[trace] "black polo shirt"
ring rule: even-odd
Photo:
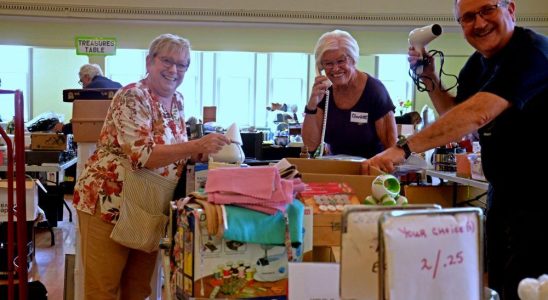
[[[540,146],[545,143],[548,135],[548,38],[527,29],[516,27],[509,44],[492,58],[487,59],[477,52],[471,56],[459,74],[459,85],[456,98],[457,102],[461,102],[478,92],[487,92],[495,94],[512,103],[511,107],[479,130],[483,168],[486,177],[495,189],[502,191],[513,190],[521,179],[537,177],[548,178],[548,150]]]

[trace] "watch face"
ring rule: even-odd
[[[400,138],[402,139],[398,139],[397,144],[397,146],[401,147],[406,144],[407,144],[407,139],[405,138]]]

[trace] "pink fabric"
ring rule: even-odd
[[[221,192],[208,193],[208,201],[212,202],[216,204],[254,204],[265,205],[270,203],[274,204],[278,204],[280,203],[285,204],[290,203],[293,198],[293,182],[286,180],[281,180],[280,187],[275,190],[272,196],[268,199],[264,199],[252,196],[230,192],[221,191]]]
[[[295,195],[305,190],[306,186],[304,182],[299,178],[294,178],[293,181],[293,194]]]
[[[250,168],[233,169],[235,168],[217,169],[209,171],[205,189],[208,194],[208,201],[215,204],[232,204],[244,207],[269,214],[274,214],[278,211],[284,212],[287,204],[292,203],[294,190],[293,180],[289,180],[281,179],[277,169],[273,167],[248,167]]]
[[[280,183],[280,178],[278,170],[274,167],[261,167],[233,168],[221,168],[210,170],[208,171],[205,192],[209,193],[220,192],[230,192],[254,197],[264,199],[270,199],[275,189]]]

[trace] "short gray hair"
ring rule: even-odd
[[[164,50],[168,52],[175,50],[186,52],[190,53],[191,47],[189,40],[176,35],[167,33],[168,34],[163,34],[155,38],[150,44],[148,54],[151,58],[156,57],[158,53]]]
[[[103,73],[100,66],[97,64],[86,64],[81,67],[79,72],[79,76],[82,77],[86,75],[91,79],[92,79],[97,76],[103,76]]]
[[[324,53],[329,50],[337,50],[341,49],[351,58],[354,65],[356,65],[358,61],[359,57],[359,46],[357,42],[348,32],[339,29],[333,31],[324,33],[317,42],[314,50],[316,66],[319,67],[321,66],[321,60]]]

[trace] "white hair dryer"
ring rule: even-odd
[[[409,34],[408,40],[410,45],[414,47],[416,51],[420,52],[423,58],[425,54],[421,52],[425,46],[429,43],[436,38],[441,35],[442,31],[442,27],[437,24],[433,24],[412,30]],[[425,62],[421,62],[423,63],[419,62],[415,72],[419,76],[422,72],[423,66]]]
[[[233,122],[226,131],[225,135],[232,143],[223,146],[219,152],[210,155],[211,159],[216,162],[220,162],[236,164],[242,164],[245,159],[245,155],[242,148],[243,142],[237,124]]]

